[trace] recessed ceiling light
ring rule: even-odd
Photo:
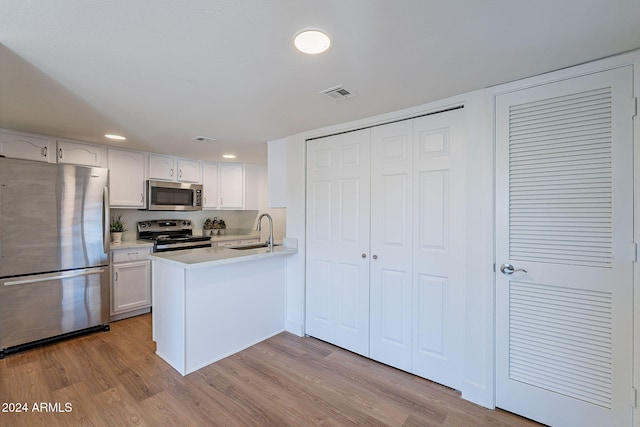
[[[319,30],[307,29],[309,30],[303,30],[297,33],[294,39],[294,44],[297,49],[304,53],[311,54],[318,54],[327,50],[331,44],[330,38],[323,32]]]
[[[236,157],[236,155],[230,154],[226,154],[222,155],[223,158],[230,159],[235,159]]]
[[[114,134],[105,134],[104,136],[109,139],[121,141],[126,140],[126,137],[120,135]]]

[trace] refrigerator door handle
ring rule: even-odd
[[[103,243],[104,253],[108,253],[109,249],[110,231],[110,210],[109,192],[108,187],[104,187],[103,192]]]
[[[86,270],[74,273],[68,274],[64,274],[52,276],[41,277],[30,279],[17,280],[13,281],[8,281],[4,283],[4,286],[12,286],[28,284],[48,281],[57,280],[67,279],[104,273],[105,269],[100,269],[96,270]]]

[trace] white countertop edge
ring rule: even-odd
[[[202,248],[177,251],[154,253],[147,256],[153,261],[166,263],[178,266],[187,270],[219,266],[265,258],[290,255],[297,253],[298,251],[296,247],[275,246],[271,252],[268,248],[261,248],[245,250],[237,250],[226,248]]]

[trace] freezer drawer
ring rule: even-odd
[[[109,284],[110,280],[109,265],[102,267],[0,279],[0,350],[109,323]]]

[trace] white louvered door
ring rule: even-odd
[[[500,95],[496,99],[496,402],[499,407],[554,426],[631,426],[633,277],[633,147],[632,68],[625,67]],[[510,264],[516,272],[509,275],[500,271],[501,264]]]

